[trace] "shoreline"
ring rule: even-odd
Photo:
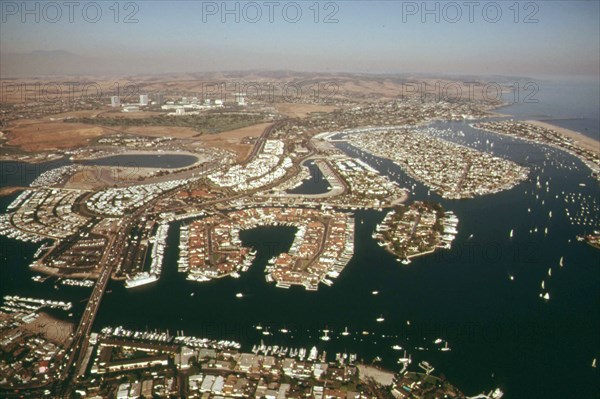
[[[192,163],[192,164],[177,168],[166,168],[169,169],[179,169],[191,167],[201,163],[202,159],[200,154],[187,151],[165,150],[161,151],[141,150],[126,150],[122,152],[107,153],[105,154],[99,154],[99,156],[69,157],[68,160],[74,163],[81,163],[81,162],[98,160],[120,156],[134,156],[138,155],[159,156],[165,155],[178,156],[178,155],[185,156],[191,156],[196,158],[196,162]],[[115,166],[105,165],[108,167],[118,167],[125,168],[128,166]],[[147,169],[161,169],[163,168],[149,167]]]
[[[549,130],[571,141],[576,146],[583,150],[591,152],[596,154],[596,156],[600,156],[600,142],[594,139],[588,137],[578,132],[568,129],[559,127],[545,122],[533,120],[525,120],[510,119],[514,123],[528,124],[537,127]],[[475,129],[508,137],[530,143],[551,147],[573,156],[581,161],[591,171],[592,175],[597,174],[596,179],[600,179],[600,165],[586,158],[575,152],[556,143],[544,141],[540,141],[514,134],[509,133],[498,129],[476,126],[478,123],[487,123],[484,121],[468,125]]]
[[[574,143],[578,145],[584,149],[594,152],[600,155],[600,141],[587,136],[579,132],[557,126],[543,121],[535,120],[525,120],[524,122],[540,127],[552,130],[566,137],[571,139]]]

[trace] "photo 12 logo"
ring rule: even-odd
[[[540,90],[538,83],[534,81],[506,83],[490,82],[469,82],[415,81],[401,84],[399,98],[404,99],[417,98],[424,101],[449,102],[467,101],[471,102],[476,101],[481,101],[493,104],[502,103],[506,104],[527,103],[539,103],[537,95]]]
[[[140,86],[132,82],[119,82],[119,81],[104,83],[89,81],[22,82],[11,82],[9,81],[0,83],[0,102],[20,101],[35,102],[72,102],[88,100],[95,101],[101,101],[115,96],[126,102],[137,100],[141,93]]]
[[[473,23],[478,22],[497,23],[503,20],[509,20],[514,23],[538,23],[539,19],[537,18],[540,8],[539,2],[524,2],[509,1],[491,2],[467,1],[460,2],[450,1],[403,1],[401,5],[402,21],[404,23],[412,22],[431,23],[455,23],[464,22]]]
[[[129,23],[139,23],[138,15],[140,8],[139,3],[130,1],[124,2],[112,1],[114,2],[91,2],[65,1],[61,2],[47,1],[0,1],[0,10],[2,23],[12,22],[29,23],[74,23],[79,22],[96,23],[100,22]]]
[[[339,3],[330,1],[324,2],[292,2],[264,1],[265,2],[243,1],[223,1],[221,2],[209,1],[207,2],[202,2],[202,22],[204,23],[217,21],[223,23],[257,23],[261,22],[266,23],[284,22],[291,23],[305,22],[322,23],[339,23],[338,15],[340,8]]]

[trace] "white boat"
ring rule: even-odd
[[[513,238],[514,232],[513,228],[512,230],[511,228],[509,235],[510,238]]]
[[[241,293],[237,293],[236,296],[238,298],[243,298],[243,294]]]
[[[563,260],[564,262],[564,258],[561,256],[559,263],[560,267],[563,267],[564,265]]]
[[[550,296],[548,292],[546,292],[546,293],[542,295],[542,298],[546,300],[549,300],[550,298]]]
[[[147,273],[148,272],[139,273],[132,277],[127,279],[125,282],[125,288],[131,288],[139,286],[144,285],[157,281],[158,277],[156,275]]]
[[[342,333],[343,336],[348,336],[350,333],[349,334],[348,329],[346,326],[345,329]]]
[[[384,321],[385,320],[383,316],[381,316],[375,320],[378,322],[379,322],[379,323]]]

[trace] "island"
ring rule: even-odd
[[[394,255],[404,264],[409,264],[411,258],[421,255],[434,252],[436,248],[444,248],[449,249],[457,233],[458,218],[450,211],[445,212],[440,204],[429,202],[422,202],[418,201],[408,205],[401,205],[396,207],[388,212],[381,223],[377,225],[376,230],[373,234],[373,238],[377,239],[378,244]]]

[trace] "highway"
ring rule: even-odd
[[[74,334],[68,354],[68,358],[64,364],[64,369],[60,377],[61,382],[58,386],[58,393],[63,394],[68,394],[77,375],[77,371],[81,365],[89,344],[89,335],[98,310],[100,306],[102,297],[110,280],[113,269],[116,263],[110,261],[109,257],[112,252],[110,249],[114,244],[117,236],[113,236],[108,239],[107,249],[104,253],[100,263],[101,271],[89,299],[77,329]]]

